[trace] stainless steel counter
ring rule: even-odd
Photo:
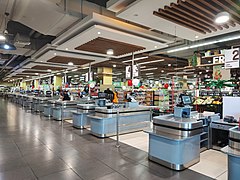
[[[120,133],[126,133],[143,130],[150,127],[150,119],[151,117],[150,112],[150,108],[146,107],[128,108],[108,109],[105,107],[96,107],[95,109],[95,113],[92,115],[88,115],[89,120],[90,118],[91,129],[91,133],[96,136],[99,137],[107,137],[111,136],[116,135],[116,125],[117,113],[119,110],[119,129]]]
[[[77,110],[77,101],[56,101],[55,107],[51,108],[53,109],[53,115],[52,113],[53,119],[57,120],[62,121],[66,119],[71,119],[72,117],[72,112],[73,110]]]
[[[182,170],[191,166],[196,163],[200,161],[200,137],[203,132],[204,123],[208,123],[209,117],[197,112],[192,112],[190,118],[182,118],[176,117],[172,114],[154,117],[153,120],[153,130],[145,132],[149,133],[149,159],[160,164],[172,169],[177,170]]]
[[[240,175],[240,170],[239,172],[240,166],[240,131],[238,126],[235,127],[230,129],[229,132],[229,145],[221,149],[221,151],[227,154],[228,154],[228,180],[234,180],[239,179]]]

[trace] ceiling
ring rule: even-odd
[[[3,80],[37,77],[53,73],[65,72],[78,73],[80,74],[85,72],[90,63],[95,71],[100,66],[113,67],[113,72],[118,77],[124,78],[125,67],[131,64],[130,60],[134,57],[135,63],[141,65],[141,76],[144,77],[154,76],[159,77],[168,73],[176,73],[176,68],[181,68],[187,65],[187,60],[193,53],[193,51],[203,51],[206,49],[216,49],[220,47],[228,48],[234,45],[240,45],[238,40],[220,43],[175,53],[167,53],[169,50],[225,37],[230,37],[239,32],[240,26],[240,7],[236,0],[166,0],[162,1],[156,0],[138,0],[105,0],[101,1],[93,0],[84,1],[74,0],[69,1],[59,0],[44,0],[36,1],[26,0],[22,1],[10,0],[0,1],[0,33],[7,29],[7,40],[18,48],[14,51],[0,50],[0,76]],[[226,11],[231,14],[231,18],[228,23],[220,25],[214,23],[215,16],[221,11]],[[107,49],[113,49],[114,55],[106,55]],[[195,69],[196,73],[206,69]],[[178,75],[182,73],[187,74],[187,70],[181,73],[179,69]],[[67,65],[70,61],[74,64],[71,66]],[[9,16],[5,16],[5,12],[9,12]]]

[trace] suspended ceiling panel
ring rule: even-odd
[[[77,47],[74,49],[85,51],[93,52],[102,54],[106,54],[106,50],[111,49],[113,49],[114,53],[115,56],[119,56],[127,54],[134,52],[140,51],[146,49],[143,47],[134,45],[134,44],[127,43],[116,41],[113,40],[100,37],[99,37],[95,39],[78,47]]]
[[[87,64],[90,62],[99,62],[103,61],[108,60],[108,59],[104,57],[92,56],[83,54],[67,52],[65,49],[65,52],[61,51],[51,50],[47,50],[49,51],[45,52],[41,55],[34,61],[37,63],[58,63],[59,65],[66,66],[67,63],[70,62],[77,63],[74,65],[84,65],[83,60],[82,62],[78,62],[77,60],[74,59],[85,60],[85,64]],[[56,58],[57,57],[59,58]]]
[[[57,71],[66,69],[67,68],[53,66],[49,66],[35,65],[37,66],[33,66],[32,69],[40,70],[44,70],[45,71],[49,69],[52,71]]]
[[[206,22],[201,24],[201,27],[196,27],[199,23],[206,19],[211,22],[213,17],[217,10],[211,10],[211,15],[203,10],[199,9],[200,0],[195,1],[189,0],[185,0],[188,2],[179,1],[182,6],[188,5],[188,9],[191,6],[191,11],[189,9],[185,12],[184,16],[188,19],[188,21],[182,21],[185,20],[181,14],[180,18],[176,19],[178,16],[175,14],[180,11],[180,7],[177,12],[172,10],[172,9],[176,9],[178,5],[176,5],[179,0],[166,0],[162,1],[156,0],[151,0],[151,3],[149,3],[149,0],[136,0],[135,2],[122,9],[116,16],[136,23],[143,24],[153,29],[161,31],[168,34],[175,35],[181,38],[187,39],[192,41],[196,40],[194,36],[198,36],[198,40],[201,39],[212,37],[223,34],[231,32],[238,31],[240,28],[239,24],[237,24],[235,20],[236,13],[230,24],[225,26],[222,30],[218,28],[213,25],[212,29],[206,29]],[[192,24],[188,23],[186,27],[186,22],[189,22],[189,17],[193,17],[186,13],[186,12],[193,12],[194,10],[194,14],[199,14],[194,17],[201,17],[200,14],[206,14],[205,19],[200,20],[198,18],[196,22]],[[211,0],[214,4],[215,8],[219,8],[219,13],[223,8],[226,12],[228,7],[220,7],[219,1],[222,3],[228,0]],[[211,6],[206,6],[205,9],[214,8]],[[171,10],[170,15],[167,15],[166,11],[170,11]],[[190,26],[194,26],[194,28],[189,28]],[[215,6],[215,3],[219,5]],[[165,14],[163,17],[163,11]],[[160,13],[162,16],[159,15],[159,11]],[[181,9],[186,9],[186,7]],[[198,4],[197,6],[194,4]]]
[[[141,52],[149,51],[154,50],[157,48],[162,48],[167,47],[167,45],[162,43],[163,42],[156,41],[138,36],[114,29],[106,27],[99,25],[95,25],[75,36],[69,40],[58,47],[58,49],[73,51],[77,51],[75,49],[85,44],[90,42],[95,39],[99,38],[104,39],[108,39],[112,41],[113,42],[119,42],[118,44],[127,44],[125,52],[121,53],[120,52],[114,56],[112,57],[121,57],[123,53],[127,53],[128,54],[123,54],[125,55],[123,56],[131,54],[131,51],[128,51],[127,48],[130,45],[129,42],[137,47],[139,47],[139,50],[142,49]],[[92,50],[91,49],[91,54],[98,55],[105,55],[106,57],[106,52],[112,44],[109,41],[108,47],[104,48],[104,47],[99,46],[99,44],[93,44]],[[83,49],[87,51],[78,51],[81,52],[89,52],[90,49]],[[101,51],[97,50],[101,48]],[[132,50],[136,51],[136,48]],[[94,48],[95,50],[94,52],[93,50]]]
[[[72,62],[75,65],[83,65],[88,64],[95,61],[91,60],[89,60],[78,58],[69,57],[63,56],[56,56],[54,57],[47,61],[47,62],[56,63],[64,64],[68,64],[68,62]]]

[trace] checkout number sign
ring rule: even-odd
[[[240,57],[239,52],[239,48],[235,48],[233,49],[225,50],[225,67],[226,69],[231,68],[239,68],[239,59]]]

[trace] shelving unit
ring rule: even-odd
[[[169,94],[168,90],[162,89],[164,90],[160,90],[154,91],[154,101],[153,105],[156,106],[158,106],[160,111],[163,112],[167,110],[169,110]]]

